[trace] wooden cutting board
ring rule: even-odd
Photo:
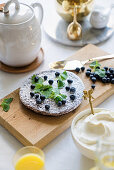
[[[17,89],[6,97],[4,98],[13,97],[14,99],[12,103],[11,102],[11,107],[9,111],[7,113],[3,111],[2,112],[2,108],[0,108],[0,124],[4,127],[22,143],[25,145],[34,145],[39,147],[42,148],[55,138],[57,136],[65,130],[70,126],[73,118],[81,111],[88,108],[89,107],[88,102],[89,101],[83,101],[82,103],[77,109],[70,113],[64,116],[56,117],[51,117],[39,115],[28,109],[20,102],[19,97],[19,89]],[[99,82],[96,83],[96,88],[93,94],[94,100],[93,104],[96,106],[102,102],[107,98],[114,93],[114,85],[110,84],[105,85]],[[108,54],[92,44],[86,46],[77,52],[72,56],[67,59],[76,59],[83,60],[103,55],[104,55]],[[90,89],[91,85],[91,81],[87,78],[86,79],[85,73],[78,73],[79,76],[83,81],[86,89]],[[103,66],[105,66],[114,67],[114,60],[110,59],[112,60],[107,60],[100,62]],[[3,99],[0,102],[1,103]]]

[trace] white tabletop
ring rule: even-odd
[[[81,155],[81,154],[75,146],[72,139],[70,129],[68,129],[49,144],[43,149],[45,153],[46,159],[46,170],[87,170],[94,165],[93,161],[92,161]],[[19,87],[24,80],[34,72],[37,73],[40,71],[48,69],[48,63],[54,61],[64,59],[71,55],[79,49],[80,48],[67,47],[52,41],[42,30],[43,37],[42,35],[42,46],[45,52],[45,59],[42,65],[37,69],[35,71],[24,74],[14,75],[16,74],[10,74],[0,71],[0,98],[4,97],[6,95],[14,90]],[[12,158],[16,151],[22,147],[24,146],[6,130],[2,127],[0,125],[0,170],[13,170],[12,162]],[[98,45],[101,48],[106,51],[110,53],[114,53],[114,36],[107,41]],[[114,95],[113,95],[97,107],[102,107],[114,110]],[[20,0],[22,1],[26,1],[26,3],[30,4],[30,2],[34,2],[35,1],[25,0]],[[108,0],[108,4],[112,2],[114,1],[112,0]],[[44,5],[45,0],[42,0],[42,4]],[[104,0],[99,1],[103,2],[102,6],[104,3]],[[51,3],[52,0],[47,0]]]

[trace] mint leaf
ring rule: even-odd
[[[97,74],[101,77],[103,77],[101,78],[105,77],[105,70],[103,69],[96,69],[95,72]]]
[[[66,71],[65,71],[61,74],[60,75],[60,79],[65,80],[66,80],[68,76]]]
[[[10,104],[13,100],[13,98],[7,98],[9,99],[4,99],[3,102],[4,103]]]
[[[7,112],[8,112],[9,108],[10,110],[10,105],[6,103],[2,103],[1,105],[4,111]]]
[[[58,88],[61,89],[65,86],[65,84],[62,80],[58,80]]]
[[[99,61],[95,61],[90,64],[90,68],[94,68],[99,67],[102,65],[97,62]]]
[[[60,94],[62,98],[62,99],[66,99],[67,96],[63,94]]]
[[[3,109],[5,112],[9,112],[8,111],[10,108],[10,104],[13,100],[13,98],[7,98],[9,99],[4,99],[1,105],[0,105]]]
[[[44,81],[40,76],[38,82],[35,82],[35,77],[38,75],[33,75],[31,79],[31,83],[34,84],[42,84]]]
[[[48,89],[44,91],[42,91],[39,93],[43,95],[47,98],[50,98],[50,96],[52,92],[52,88]]]
[[[56,99],[54,99],[57,104],[58,102],[63,100],[63,98],[59,95],[54,98]]]

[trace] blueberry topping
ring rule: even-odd
[[[73,80],[69,80],[68,78],[67,82],[70,84],[74,83],[73,82]]]
[[[91,73],[90,71],[86,71],[86,76],[89,77]]]
[[[70,99],[73,100],[75,100],[76,96],[74,95],[70,95]]]
[[[80,68],[78,67],[74,70],[78,73],[80,72]]]
[[[95,89],[95,84],[92,84],[91,87],[93,89]]]
[[[31,86],[32,91],[35,87],[35,85],[33,83]]]
[[[91,73],[91,69],[89,68],[85,71],[90,71]]]
[[[103,83],[106,83],[107,82],[107,78],[105,77],[103,77],[102,80]]]
[[[48,77],[46,76],[44,76],[44,80],[46,81]]]
[[[111,79],[111,84],[114,84],[114,78]]]
[[[104,67],[104,68],[107,72],[108,68],[108,67]]]
[[[99,79],[99,75],[95,73],[94,76],[95,77],[98,79]]]
[[[81,66],[81,71],[84,71],[85,69],[84,65],[82,68]]]
[[[57,103],[58,107],[62,106],[62,102],[60,101]]]
[[[39,78],[37,75],[34,80],[35,80],[36,84],[38,82]]]
[[[96,77],[92,77],[91,79],[93,83],[94,82],[95,84],[96,80]]]
[[[50,105],[45,105],[45,109],[48,110],[50,109]]]
[[[107,81],[107,83],[110,83],[110,78],[108,76]]]
[[[71,93],[75,93],[76,89],[77,88],[71,87],[70,90]]]
[[[66,104],[66,100],[64,100],[66,99],[62,100],[62,104],[65,105]]]
[[[43,95],[41,95],[40,98],[43,102],[45,100],[45,96]]]
[[[54,81],[53,80],[49,80],[48,82],[51,86],[52,85]]]
[[[39,98],[40,95],[37,93],[35,95],[35,99]]]
[[[109,68],[110,73],[113,73],[114,71],[114,69],[113,68]]]
[[[41,104],[42,103],[41,99],[37,98],[36,101],[37,104]]]
[[[98,67],[97,65],[96,69],[100,69],[99,65]]]
[[[69,91],[70,89],[71,88],[67,86],[65,87],[66,91]]]
[[[90,74],[90,79],[92,79],[93,75],[94,74]]]
[[[30,92],[30,96],[33,97],[34,96],[34,92]]]
[[[108,69],[108,72],[107,70],[105,74],[108,76],[110,76],[110,71]]]
[[[110,76],[110,79],[114,78],[113,77],[112,73]]]
[[[58,72],[56,72],[55,75],[57,77],[61,74]]]

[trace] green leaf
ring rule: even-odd
[[[4,111],[7,112],[9,111],[10,107],[10,105],[6,103],[3,102],[1,105]]]
[[[61,89],[65,86],[65,84],[62,80],[58,80],[58,88]]]
[[[35,77],[38,76],[34,74],[31,79],[31,83],[34,84],[43,84],[44,81],[40,76],[38,82],[35,82]]]
[[[90,64],[90,68],[94,68],[99,67],[102,65],[97,62],[99,61],[95,61]]]
[[[105,70],[103,69],[96,69],[95,72],[97,74],[101,77],[103,77],[101,78],[105,77]]]
[[[63,99],[66,99],[67,96],[63,94],[60,94]]]
[[[63,98],[59,95],[54,98],[56,99],[54,99],[57,104],[58,102],[63,100]]]
[[[39,92],[41,93],[40,94],[44,95],[46,98],[50,98],[52,92],[52,88],[49,89],[44,91]]]
[[[13,100],[13,98],[7,98],[9,99],[4,99],[3,102],[4,103],[10,104]]]
[[[65,80],[66,80],[68,76],[66,71],[65,71],[61,74],[60,75],[60,79]]]

